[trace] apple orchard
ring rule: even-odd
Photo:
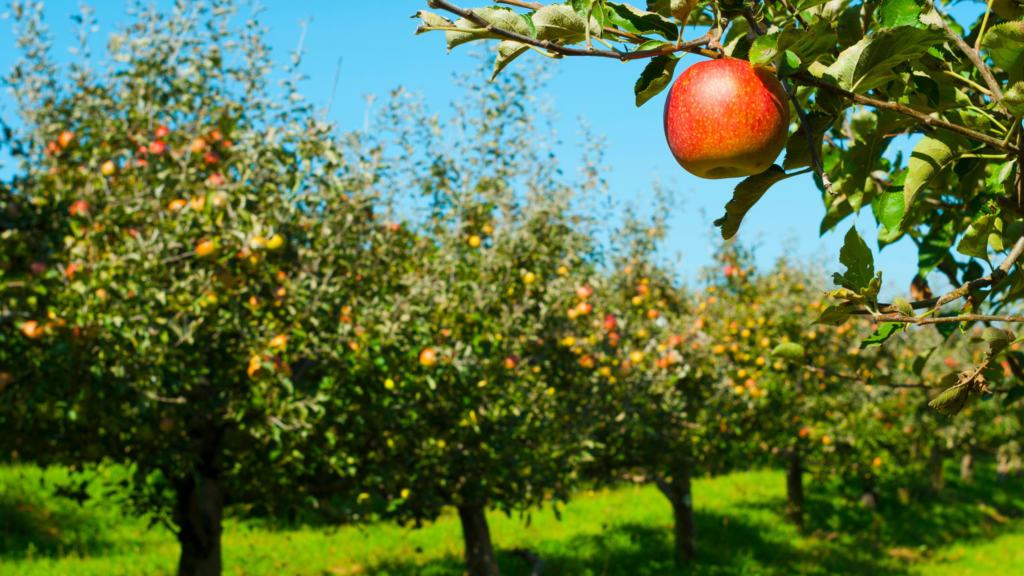
[[[11,4],[21,57],[4,80],[18,115],[0,141],[14,159],[14,173],[0,187],[0,463],[131,471],[122,487],[126,509],[174,532],[180,544],[180,576],[221,574],[223,518],[312,516],[326,523],[395,522],[416,527],[455,509],[463,530],[468,575],[499,575],[486,511],[521,515],[568,501],[581,489],[635,482],[655,483],[671,505],[674,560],[681,567],[700,560],[690,479],[759,467],[786,469],[786,517],[802,528],[806,477],[839,482],[849,499],[910,498],[943,490],[943,462],[958,458],[966,478],[976,458],[995,457],[1002,477],[1020,469],[1022,362],[1018,336],[1024,243],[1024,8],[1015,0],[988,2],[978,23],[958,22],[925,0],[736,2],[571,0],[561,4],[498,0],[498,7],[471,8],[434,0],[418,16],[424,44],[444,36],[448,50],[479,40],[490,46],[486,62],[460,79],[465,94],[451,118],[434,114],[418,96],[394,90],[368,130],[343,135],[299,94],[301,52],[275,74],[259,21],[238,15],[230,0],[141,9],[109,41],[102,66],[54,61],[39,3]],[[700,178],[736,178],[732,200],[724,198],[714,265],[684,282],[664,245],[673,191],[653,184],[654,207],[607,206],[601,141],[588,132],[579,175],[563,174],[544,110],[533,101],[549,61],[586,57],[637,63],[636,105],[663,98],[666,144],[683,169]],[[747,212],[787,178],[812,172],[823,202],[821,233],[868,209],[877,221],[877,238],[849,228],[832,278],[808,262],[784,258],[766,263],[734,239]],[[918,247],[914,284],[883,299],[883,271],[875,269],[872,251],[901,240]],[[898,135],[917,142],[909,158],[886,153]],[[953,289],[934,295],[927,280],[938,276]],[[703,59],[676,71],[683,52]],[[539,574],[540,557],[520,551]]]

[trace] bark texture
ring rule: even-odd
[[[200,458],[193,475],[175,482],[176,500],[173,518],[178,528],[178,539],[181,545],[181,552],[177,576],[220,576],[222,569],[222,558],[221,543],[223,510],[225,502],[225,493],[221,477],[221,445],[222,431],[211,429],[203,432],[201,439]]]
[[[793,450],[787,454],[788,465],[787,468],[787,500],[786,513],[788,520],[801,530],[803,526],[804,498],[802,479],[803,475],[802,462],[802,458],[799,451]]]
[[[483,506],[466,504],[458,507],[459,514],[463,530],[465,545],[465,559],[468,576],[501,576],[495,557]]]
[[[679,466],[672,477],[671,482],[658,478],[657,483],[659,488],[669,500],[673,508],[675,524],[674,530],[675,542],[675,559],[677,567],[683,568],[696,560],[696,530],[693,509],[691,487],[691,466],[687,463]]]

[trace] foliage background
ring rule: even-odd
[[[363,95],[378,95],[373,107],[378,107],[386,93],[400,85],[411,91],[422,91],[436,110],[446,112],[443,107],[458,94],[451,76],[472,69],[477,46],[465,46],[445,56],[437,38],[411,36],[409,16],[426,7],[424,0],[388,0],[386,6],[371,2],[290,2],[286,0],[263,0],[265,21],[270,24],[267,39],[277,61],[283,61],[303,36],[305,70],[311,75],[300,87],[314,105],[325,106],[330,100],[338,58],[344,58],[331,110],[326,119],[338,122],[341,131],[362,129],[368,104]],[[713,260],[709,243],[684,231],[707,229],[731,195],[731,181],[700,181],[679,169],[664,143],[659,105],[651,104],[636,109],[632,87],[645,63],[615,65],[583,58],[549,66],[550,77],[544,93],[561,115],[555,124],[567,162],[565,170],[576,170],[575,155],[567,150],[580,141],[579,118],[591,124],[594,132],[605,136],[609,145],[605,162],[611,194],[621,200],[643,193],[652,174],[684,193],[684,201],[671,217],[665,251],[683,253],[682,269],[688,277]],[[835,260],[847,227],[818,237],[821,214],[820,195],[809,174],[791,179],[765,196],[744,220],[739,239],[761,243],[760,255],[771,258],[789,251]],[[873,242],[869,244],[876,253],[877,268],[886,270],[886,282],[905,290],[914,273],[899,264],[916,259],[916,248],[904,239],[879,254]],[[69,32],[74,23],[66,17],[77,12],[78,0],[48,0],[48,22],[59,36],[54,56],[71,59],[66,47],[74,44]],[[117,21],[122,19],[124,0],[94,0],[101,32],[95,38],[102,41]],[[944,8],[959,21],[973,22],[984,4],[966,0]],[[892,158],[901,149],[907,157],[918,138],[898,137],[885,155]],[[855,222],[865,237],[873,236],[874,220],[864,212]],[[0,47],[13,45],[9,21],[0,20]],[[15,57],[14,51],[0,50],[0,70],[7,70]],[[395,30],[386,43],[373,42],[380,30]],[[939,291],[946,285],[941,273],[929,279]],[[687,27],[685,37],[696,38],[707,30]],[[678,70],[700,60],[697,56],[685,55]],[[527,54],[520,59],[532,66],[545,59]],[[298,23],[313,16],[304,32]],[[158,6],[170,6],[171,0],[158,0]],[[0,114],[13,115],[0,105]],[[777,222],[790,222],[780,230]],[[0,149],[0,163],[7,153]],[[0,167],[0,176],[10,170]]]

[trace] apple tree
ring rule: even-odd
[[[324,324],[336,316],[341,301],[376,289],[362,278],[384,275],[389,263],[376,258],[393,239],[384,220],[372,212],[377,199],[364,166],[344,164],[346,146],[299,96],[293,66],[280,94],[268,87],[269,52],[256,19],[234,29],[232,3],[218,0],[207,4],[179,4],[170,12],[140,8],[133,24],[110,37],[104,68],[95,68],[84,40],[79,61],[65,68],[52,62],[40,5],[15,3],[13,11],[23,55],[4,82],[16,100],[21,125],[5,132],[17,162],[15,178],[0,197],[4,211],[0,372],[9,374],[0,390],[0,452],[3,456],[80,467],[123,463],[135,472],[127,491],[133,509],[169,527],[181,541],[180,575],[221,573],[220,533],[225,504],[246,504],[272,510],[306,503],[308,432],[323,410],[321,358],[336,351],[340,336]],[[86,11],[82,30],[92,26]]]
[[[592,219],[583,208],[599,182],[593,172],[571,181],[559,175],[558,159],[547,146],[541,110],[527,98],[540,78],[535,75],[508,74],[492,84],[483,73],[464,77],[467,97],[455,103],[452,119],[433,115],[416,97],[397,91],[362,144],[365,155],[390,168],[379,171],[372,188],[399,198],[405,216],[389,230],[404,256],[393,265],[381,290],[345,302],[338,318],[341,349],[323,357],[337,375],[336,388],[324,388],[329,399],[313,433],[326,439],[319,484],[310,491],[351,518],[381,517],[416,524],[436,518],[445,506],[455,506],[462,524],[468,575],[496,575],[499,571],[484,512],[491,509],[528,515],[533,508],[569,498],[585,442],[574,422],[557,417],[574,393],[563,373],[580,369],[575,362],[566,367],[566,347],[552,336],[570,322],[566,310],[592,314],[578,306],[577,288],[593,273],[598,254],[588,231]]]
[[[866,2],[712,2],[649,0],[642,7],[602,0],[572,0],[563,4],[502,0],[497,7],[467,9],[446,0],[430,0],[417,32],[443,31],[449,49],[474,40],[498,41],[495,74],[528,49],[559,59],[587,57],[644,64],[634,88],[640,106],[671,86],[681,53],[712,59],[683,71],[666,97],[666,135],[671,149],[684,167],[702,177],[747,176],[739,181],[718,225],[725,239],[736,235],[744,216],[775,184],[810,171],[823,198],[822,232],[836,228],[846,218],[869,207],[878,225],[877,249],[899,241],[915,243],[922,285],[932,271],[941,272],[955,287],[942,295],[924,297],[919,285],[903,298],[906,306],[880,301],[881,271],[876,275],[867,243],[853,230],[839,256],[849,270],[835,276],[834,304],[822,312],[821,325],[841,326],[854,316],[869,316],[883,326],[873,338],[883,341],[902,325],[958,324],[965,329],[977,322],[1020,323],[1024,318],[1013,313],[1024,288],[1024,272],[1016,265],[1024,249],[1024,170],[1021,119],[1024,114],[1024,27],[1016,2],[982,3],[976,22],[958,22],[929,0]],[[936,399],[942,412],[956,414],[969,397],[990,389],[983,373],[989,363],[1008,360],[1017,379],[1004,385],[1020,390],[1021,365],[1000,343]],[[886,153],[895,136],[910,137],[915,149],[909,157]],[[745,122],[730,110],[764,109],[765,126]],[[686,24],[706,27],[698,38],[683,39]],[[784,147],[781,165],[768,158]]]

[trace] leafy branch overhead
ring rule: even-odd
[[[871,243],[851,228],[837,259],[847,270],[835,274],[834,304],[821,311],[817,324],[838,326],[857,316],[869,316],[882,324],[864,346],[879,346],[911,324],[968,327],[975,322],[1020,322],[1024,317],[1014,314],[1024,296],[1024,271],[1019,268],[1024,232],[1024,22],[1017,13],[989,4],[977,22],[959,22],[929,0],[883,0],[877,3],[773,2],[705,2],[650,0],[637,6],[612,1],[574,0],[563,4],[500,0],[495,8],[466,9],[445,0],[427,2],[437,13],[420,12],[420,32],[444,30],[449,48],[472,39],[500,41],[495,64],[496,75],[513,59],[531,50],[556,59],[583,57],[645,62],[637,67],[634,94],[638,107],[652,101],[697,66],[687,55],[722,61],[741,61],[780,80],[786,92],[771,97],[787,108],[784,160],[760,161],[755,170],[718,171],[685,165],[675,148],[672,153],[694,174],[712,178],[741,176],[722,217],[715,221],[725,239],[733,238],[758,201],[784,180],[810,172],[823,200],[822,234],[868,208],[878,227]],[[941,274],[954,288],[938,297],[922,296],[919,288],[888,303],[880,302],[881,271],[875,271],[871,252],[897,242],[915,245],[919,260],[906,265],[920,272],[924,287],[930,274]],[[725,128],[716,132],[716,140],[734,136]],[[698,97],[693,108],[715,106]],[[449,23],[439,12],[458,18]],[[959,301],[958,310],[942,309]]]

